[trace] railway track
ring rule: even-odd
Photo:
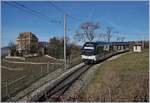
[[[61,97],[68,89],[83,73],[89,69],[92,65],[85,65],[83,66],[72,73],[65,78],[61,81],[55,86],[49,90],[49,91],[44,94],[46,95],[44,95],[37,100],[37,102],[50,101],[54,102],[55,100],[55,102],[62,101],[62,97]]]
[[[59,76],[55,79],[49,82],[38,89],[32,92],[28,95],[24,96],[25,97],[18,99],[20,100],[16,100],[14,101],[29,102],[42,102],[49,101],[54,102],[54,101],[58,102],[59,101],[64,101],[61,99],[63,99],[62,97],[63,95],[76,80],[85,72],[91,67],[93,66],[91,65],[86,65],[83,63],[80,64],[70,69],[66,70],[63,74]],[[109,55],[102,57],[100,61],[101,62],[107,59],[108,58],[121,53],[128,52],[126,51],[120,51],[122,52],[112,53]]]
[[[37,100],[39,102],[47,101],[48,102],[56,102],[63,101],[63,97],[62,96],[75,81],[86,71],[93,65],[83,65],[83,66],[79,68],[75,71],[69,75],[60,82],[49,91],[44,95]],[[101,62],[107,59],[108,58],[121,53],[128,52],[126,51],[123,52],[113,53],[102,58],[100,62]]]

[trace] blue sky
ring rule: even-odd
[[[71,39],[72,42],[73,40],[74,32],[78,29],[80,24],[87,21],[100,22],[101,28],[95,31],[98,33],[103,32],[104,32],[107,26],[111,26],[115,29],[112,30],[119,32],[118,34],[114,34],[114,37],[111,39],[114,40],[119,36],[124,36],[126,37],[126,41],[133,40],[141,40],[145,39],[148,40],[149,36],[149,29],[148,25],[149,25],[148,9],[149,9],[148,5],[148,1],[123,1],[125,2],[117,1],[106,1],[108,2],[100,1],[89,1],[85,2],[79,1],[74,2],[74,1],[67,2],[63,1],[59,2],[57,1],[58,2],[53,2],[53,4],[67,12],[68,14],[72,15],[77,18],[77,20],[70,17],[67,18],[67,24],[68,30],[67,34]],[[16,38],[20,32],[25,32],[29,31],[34,33],[35,34],[36,34],[40,41],[48,41],[51,37],[56,36],[63,37],[63,13],[59,11],[47,2],[41,1],[40,2],[34,1],[26,1],[22,2],[16,1],[19,3],[31,8],[32,9],[40,12],[44,15],[48,15],[48,19],[44,17],[35,16],[29,13],[23,11],[12,6],[10,5],[15,5],[17,5],[13,3],[15,2],[9,1],[9,5],[3,2],[2,3],[1,10],[2,16],[1,14],[2,24],[2,36],[1,34],[2,42],[2,47],[7,45],[10,41],[14,41],[15,43]],[[52,22],[54,21],[59,21],[57,22]]]

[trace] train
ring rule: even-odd
[[[129,51],[130,43],[128,42],[85,42],[83,46],[81,52],[82,50],[81,55],[82,61],[86,64],[91,64],[96,63],[103,60],[108,58],[114,55],[125,52]]]

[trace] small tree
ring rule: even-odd
[[[14,42],[10,41],[8,45],[8,46],[10,50],[10,55],[13,56],[15,55],[16,50],[16,46]]]
[[[112,39],[113,34],[112,33],[113,27],[109,27],[109,25],[106,29],[106,33],[107,41],[110,42],[111,37]]]
[[[86,41],[92,41],[94,39],[95,35],[95,30],[99,28],[100,28],[99,22],[94,23],[92,22],[85,22],[80,25],[80,30],[76,31],[75,34],[75,39],[79,41],[85,42]]]
[[[125,38],[126,37],[121,37],[121,41],[124,42]]]
[[[124,42],[125,38],[126,37],[118,37],[117,36],[116,41]]]
[[[30,51],[28,52],[32,53],[30,54],[37,53],[38,50],[37,49],[36,45],[32,45],[30,48]]]
[[[118,43],[120,41],[120,37],[117,37],[116,40]]]
[[[19,53],[16,49],[15,54],[17,56],[19,56]]]
[[[105,40],[104,35],[106,34],[102,33],[99,33],[97,37],[99,40],[104,41]]]

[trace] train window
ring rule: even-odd
[[[113,47],[114,46],[110,45],[110,51],[113,51]]]
[[[109,45],[105,45],[104,48],[105,51],[109,51]]]
[[[83,52],[84,55],[88,55],[89,56],[94,54],[94,49],[84,49]]]
[[[97,55],[98,54],[103,52],[103,46],[97,46],[96,51]]]

